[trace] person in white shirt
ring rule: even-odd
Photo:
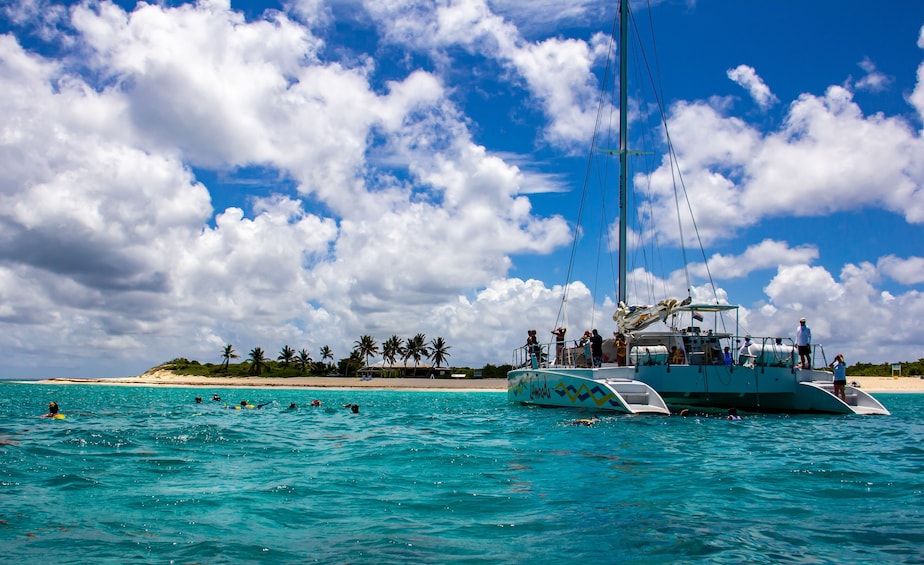
[[[800,357],[801,369],[811,369],[811,341],[812,337],[810,328],[806,324],[806,319],[801,317],[795,336],[795,342]]]
[[[743,344],[739,349],[738,354],[738,359],[740,364],[744,365],[751,357],[750,351],[750,347],[752,344],[750,335],[747,335]]]

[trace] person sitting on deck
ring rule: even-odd
[[[676,346],[671,346],[671,357],[670,364],[685,364],[685,355],[683,349],[679,348]]]

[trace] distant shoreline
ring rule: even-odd
[[[507,381],[503,378],[484,379],[468,378],[397,378],[377,377],[365,381],[357,377],[223,377],[214,377],[187,375],[178,375],[171,371],[157,368],[135,377],[111,378],[55,378],[27,382],[38,384],[84,384],[114,386],[149,386],[237,388],[346,389],[443,391],[471,392],[482,391],[507,391]],[[848,382],[857,382],[862,390],[872,393],[924,393],[924,379],[917,377],[848,377]]]
[[[366,381],[358,377],[264,377],[179,375],[167,369],[153,369],[136,377],[83,379],[79,378],[56,378],[32,381],[39,384],[86,384],[112,386],[156,386],[179,387],[245,388],[334,389],[407,390],[447,391],[469,392],[482,391],[507,391],[506,379],[432,378],[398,378],[376,377]]]

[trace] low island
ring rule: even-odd
[[[115,378],[62,378],[48,379],[39,382],[54,384],[93,384],[123,386],[152,386],[242,388],[370,389],[388,390],[505,391],[508,385],[505,378],[477,378],[444,376],[437,378],[420,377],[302,376],[211,376],[184,374],[159,365],[138,376]],[[924,379],[918,376],[902,377],[848,377],[848,382],[858,384],[863,390],[873,393],[924,393]]]

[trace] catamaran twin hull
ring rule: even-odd
[[[647,384],[623,376],[607,378],[601,370],[573,368],[571,369],[525,369],[515,370],[508,373],[508,397],[511,401],[544,406],[571,407],[595,410],[606,410],[627,413],[649,413],[670,414],[670,410],[659,394]]]
[[[872,396],[854,387],[846,386],[846,403],[834,395],[829,373],[784,367],[705,365],[641,365],[637,366],[606,366],[599,368],[525,368],[508,372],[508,399],[513,402],[543,406],[568,407],[629,413],[670,413],[670,407],[677,409],[684,407],[737,408],[741,410],[763,412],[854,414],[889,414],[888,410]]]

